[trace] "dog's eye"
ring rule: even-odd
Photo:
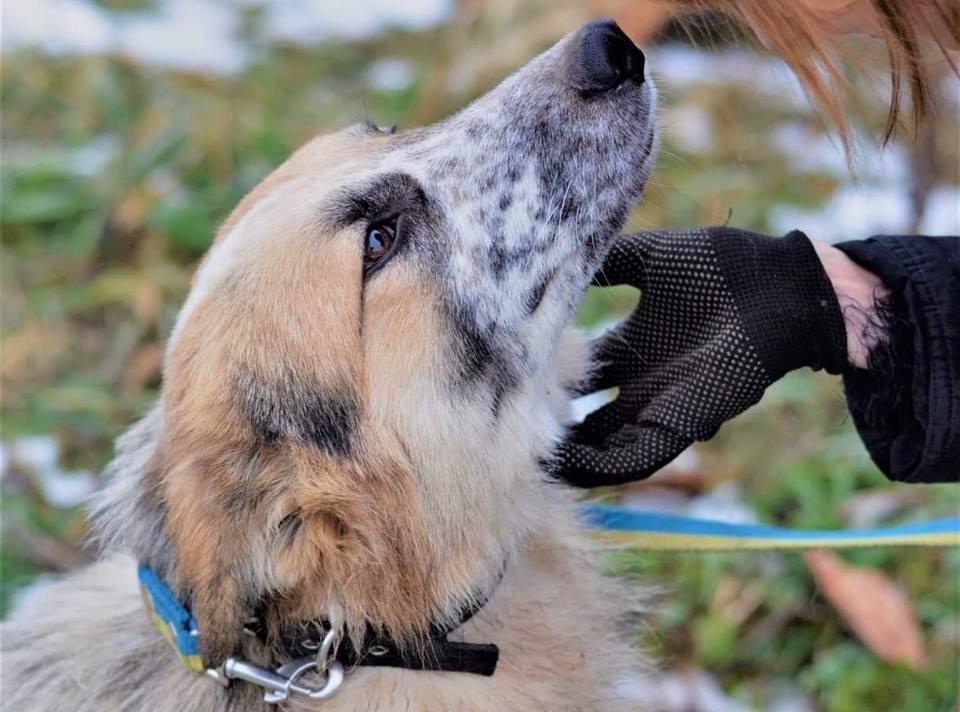
[[[368,227],[365,238],[364,255],[364,265],[369,268],[378,262],[388,254],[397,237],[397,218],[380,223]]]

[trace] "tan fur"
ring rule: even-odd
[[[613,629],[617,621],[608,614],[618,595],[594,568],[593,557],[572,525],[568,503],[557,502],[551,509],[556,521],[529,539],[488,604],[452,637],[468,641],[495,640],[502,651],[495,677],[358,667],[334,697],[322,704],[293,700],[286,709],[367,712],[387,710],[468,710],[477,712],[623,710],[635,708],[617,696],[615,683],[630,674],[635,663],[634,654]],[[6,625],[4,632],[4,708],[11,710],[60,710],[66,699],[77,712],[128,711],[174,712],[220,709],[226,704],[226,692],[213,682],[182,667],[145,616],[135,579],[135,562],[123,555],[101,562],[61,582],[48,585],[30,596],[19,609],[19,618],[43,622],[41,626]],[[247,694],[248,709],[259,709],[257,694]]]
[[[491,596],[478,614],[452,635],[460,640],[497,643],[502,655],[494,677],[365,667],[350,672],[337,696],[315,708],[329,710],[623,710],[615,684],[634,664],[633,652],[614,635],[618,599],[596,568],[575,520],[569,492],[545,480],[537,459],[561,433],[568,386],[584,376],[588,353],[578,336],[564,336],[555,367],[529,377],[495,420],[487,403],[449,397],[443,347],[450,339],[434,284],[411,264],[399,263],[364,286],[360,241],[355,229],[330,227],[322,218],[325,202],[346,177],[372,172],[380,139],[345,133],[312,141],[245,198],[225,224],[200,270],[169,345],[160,405],[122,444],[104,509],[117,508],[136,496],[157,504],[172,568],[167,580],[189,602],[200,627],[203,658],[212,665],[238,650],[265,665],[276,651],[241,636],[255,602],[264,602],[271,641],[283,623],[324,617],[356,641],[369,624],[413,645],[432,621],[454,620],[465,603]],[[185,672],[146,617],[137,591],[134,559],[119,553],[32,594],[3,629],[3,679],[7,709],[158,710],[259,709],[258,690],[239,682],[226,691],[211,680]],[[355,403],[356,432],[342,454],[291,433],[271,441],[251,427],[251,406],[270,414],[307,393]],[[312,708],[304,700],[290,699],[288,709]],[[112,521],[120,530],[137,522]],[[125,547],[122,533],[110,538]]]

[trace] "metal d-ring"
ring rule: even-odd
[[[310,651],[316,651],[316,657],[319,663],[328,659],[333,645],[336,639],[336,635],[333,629],[325,631],[320,627],[320,631],[324,633],[322,641],[318,643],[315,639],[308,639],[300,643],[301,648]],[[326,667],[321,664],[321,668]]]
[[[332,649],[337,637],[335,630],[331,627],[325,634],[316,657],[318,664],[322,664],[325,670],[332,660],[331,655]]]

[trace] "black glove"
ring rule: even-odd
[[[845,325],[836,296],[809,238],[797,231],[779,239],[724,227],[675,232],[651,232],[620,236],[594,281],[602,286],[626,283],[641,288],[641,302],[628,319],[598,341],[594,355],[600,367],[581,392],[620,387],[619,398],[595,412],[573,430],[557,455],[556,476],[580,488],[616,484],[643,478],[666,464],[694,441],[712,438],[720,425],[758,401],[767,387],[789,371],[804,366],[840,374],[847,360]]]

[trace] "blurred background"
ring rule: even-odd
[[[612,15],[646,50],[661,92],[664,142],[657,170],[627,229],[725,223],[776,234],[798,227],[815,239],[836,241],[901,230],[960,235],[960,82],[944,71],[932,120],[915,136],[901,131],[881,153],[878,146],[888,102],[879,61],[876,81],[860,72],[850,78],[857,140],[852,174],[837,137],[821,122],[783,62],[763,52],[746,32],[719,16],[701,15],[680,24],[646,0],[407,0],[287,0],[4,0],[2,8],[2,174],[0,212],[2,232],[2,609],[8,611],[24,588],[95,557],[95,544],[86,539],[82,502],[96,489],[114,437],[146,410],[159,389],[162,348],[195,266],[220,222],[243,194],[311,135],[363,119],[405,127],[429,123],[455,110],[566,33],[595,16]],[[610,574],[658,587],[653,612],[630,631],[663,669],[634,685],[656,691],[666,710],[749,710],[956,710],[960,656],[960,550],[878,549],[841,553],[654,554],[623,550],[609,557]],[[725,520],[810,528],[869,527],[959,513],[958,487],[891,485],[871,463],[848,419],[837,380],[799,371],[772,387],[763,401],[651,480],[600,496],[635,507]],[[597,331],[627,312],[638,297],[633,290],[591,290],[577,318]],[[866,41],[857,52],[868,59],[876,49]]]

